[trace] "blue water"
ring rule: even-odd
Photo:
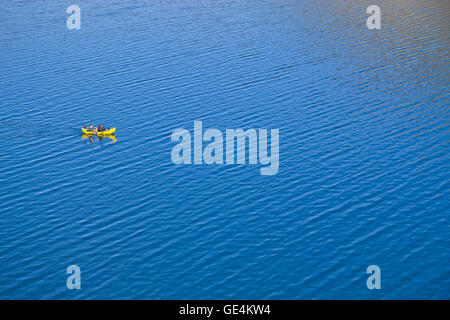
[[[66,29],[67,8],[71,1],[1,1],[0,12],[0,299],[450,299],[449,207],[450,137],[449,92],[449,1],[375,1],[382,8],[382,30],[366,29],[366,8],[371,2],[354,0],[212,1],[76,1],[81,8],[81,30]],[[178,127],[193,131],[193,120],[202,120],[205,128],[278,128],[280,132],[280,167],[278,175],[261,176],[258,165],[174,165],[171,161],[171,132]],[[91,122],[117,127],[116,140],[91,140],[81,137],[80,127]],[[81,268],[81,290],[66,289],[66,268],[74,263]],[[373,263],[381,268],[381,290],[366,289],[366,268]]]

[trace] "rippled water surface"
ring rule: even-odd
[[[441,0],[419,1],[376,1],[382,10],[382,30],[367,30],[366,23],[368,1],[291,1],[112,1],[77,1],[82,10],[81,30],[66,29],[67,3],[59,1],[13,1],[0,3],[0,298],[85,299],[261,299],[342,299],[450,298],[449,233],[449,32],[450,2]],[[171,131],[180,127],[193,131],[193,120],[202,120],[205,128],[280,128],[280,170],[276,176],[261,176],[257,165],[174,166],[171,161]],[[116,141],[82,139],[80,127],[91,122],[117,127]],[[82,268],[82,290],[66,289],[66,268],[73,263]],[[368,290],[366,268],[372,264],[381,266],[382,290]]]

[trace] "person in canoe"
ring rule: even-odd
[[[102,132],[107,130],[101,125],[101,124],[93,131],[96,132]]]
[[[102,125],[101,124],[97,127],[95,127],[91,124],[90,123],[89,127],[83,127],[81,128],[82,132],[89,135],[93,134],[94,135],[110,135],[115,133],[116,129],[117,128],[106,128]]]

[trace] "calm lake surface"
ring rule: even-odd
[[[366,23],[368,1],[266,1],[113,1],[76,1],[81,8],[81,30],[66,29],[66,7],[72,3],[57,1],[13,1],[0,3],[0,299],[318,299],[450,299],[449,206],[450,139],[449,90],[449,32],[450,2],[441,0],[419,1],[376,1],[382,11],[382,30],[367,30]],[[280,167],[278,175],[260,176],[260,165],[174,165],[171,161],[171,132],[179,127],[193,131],[193,120],[203,120],[203,128],[278,128],[280,132]],[[117,128],[116,139],[91,140],[81,137],[80,127],[91,122]],[[81,290],[66,289],[66,268],[74,263],[81,268]],[[381,290],[366,289],[366,268],[373,263],[381,268]]]

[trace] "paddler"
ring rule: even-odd
[[[97,133],[98,132],[106,131],[106,129],[100,124],[97,129]]]

